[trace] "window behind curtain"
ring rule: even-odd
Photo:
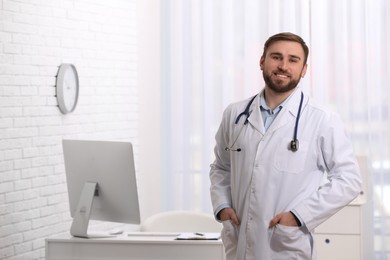
[[[264,85],[258,65],[264,42],[270,35],[283,31],[290,31],[302,36],[310,47],[309,70],[301,84],[314,98],[335,110],[342,116],[352,140],[356,154],[367,158],[372,198],[369,202],[372,207],[371,217],[374,237],[375,259],[390,259],[390,86],[390,35],[390,2],[385,0],[337,0],[321,1],[299,0],[191,0],[161,0],[162,106],[161,111],[162,125],[163,161],[162,182],[164,209],[187,209],[212,212],[209,194],[209,166],[213,159],[214,136],[220,123],[223,110],[228,104],[257,94]]]

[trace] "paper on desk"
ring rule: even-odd
[[[220,239],[220,233],[182,233],[175,238],[177,240],[216,240]]]

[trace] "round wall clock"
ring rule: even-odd
[[[66,114],[74,111],[76,107],[78,99],[79,91],[79,83],[78,74],[76,68],[73,64],[61,64],[58,71],[56,82],[56,95],[59,108],[62,113]]]

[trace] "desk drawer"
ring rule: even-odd
[[[361,260],[361,250],[360,235],[333,235],[319,234],[315,234],[314,237],[318,260]]]

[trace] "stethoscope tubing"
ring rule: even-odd
[[[304,96],[303,92],[301,92],[301,97],[299,106],[296,120],[295,124],[294,133],[294,137],[293,135],[294,140],[299,140],[297,139],[298,129],[299,121],[302,107]]]

